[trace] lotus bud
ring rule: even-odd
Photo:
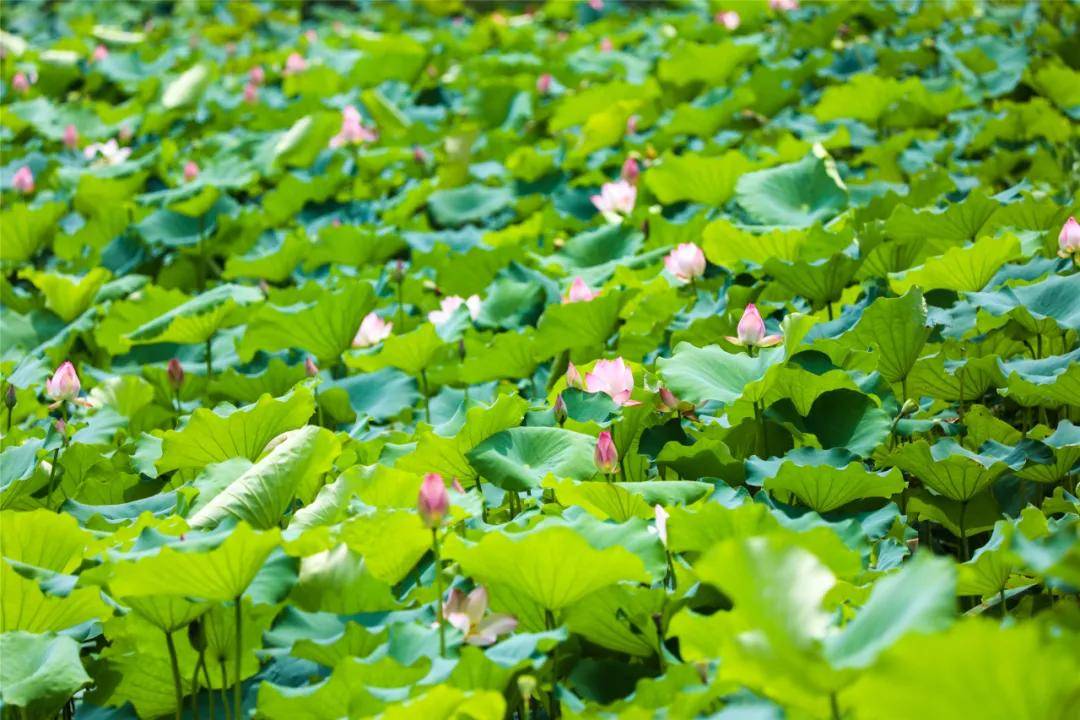
[[[669,273],[681,282],[685,283],[703,275],[706,268],[706,260],[702,249],[694,243],[681,243],[664,258],[664,264]]]
[[[1059,256],[1064,257],[1069,257],[1075,255],[1080,259],[1080,225],[1074,217],[1070,216],[1062,228],[1059,234]]]
[[[183,177],[186,182],[191,182],[198,178],[199,172],[199,166],[193,161],[189,161],[184,165],[183,172]]]
[[[553,411],[556,422],[561,426],[564,424],[568,417],[568,412],[566,404],[561,393],[556,398],[553,408]]]
[[[418,510],[425,525],[429,528],[434,529],[438,527],[449,510],[449,498],[442,476],[436,473],[428,473],[423,478],[418,497]]]
[[[635,184],[640,174],[639,166],[636,159],[632,156],[628,156],[624,162],[621,171],[621,178],[632,184]]]
[[[75,369],[70,361],[65,361],[46,382],[46,395],[57,404],[76,399],[81,389],[81,384]]]
[[[106,59],[109,55],[108,50],[104,44],[99,44],[94,48],[91,58],[94,63],[100,62]]]
[[[728,31],[733,31],[739,27],[741,20],[739,13],[733,10],[717,12],[714,19],[717,23],[723,25]]]
[[[598,12],[603,10],[604,6],[604,0],[588,0],[588,3],[591,9]]]
[[[250,82],[256,86],[261,85],[265,82],[265,69],[260,65],[256,65],[249,70],[248,77]]]
[[[62,436],[66,434],[67,424],[63,419],[57,419],[54,423],[54,427],[57,433]]]
[[[639,119],[640,119],[638,115],[631,115],[627,118],[626,125],[626,134],[631,135],[636,134],[638,127]]]
[[[33,193],[35,186],[34,176],[29,166],[24,165],[15,172],[12,181],[12,188],[16,191],[22,194],[28,194]]]
[[[920,408],[916,400],[906,398],[900,410],[899,417],[907,417],[915,413]]]
[[[175,392],[179,392],[183,384],[185,376],[185,372],[179,361],[175,358],[169,360],[167,368],[167,373],[170,384]]]
[[[601,52],[611,52],[614,48],[612,41],[609,37],[605,37],[600,40],[599,48]]]
[[[79,134],[75,124],[68,124],[65,128],[63,136],[63,145],[69,149],[76,149],[79,142]]]
[[[769,347],[779,344],[783,339],[781,335],[767,335],[764,322],[759,312],[753,304],[748,304],[737,327],[737,337],[726,336],[726,339],[736,345],[751,347]]]
[[[544,73],[537,78],[536,85],[537,92],[542,95],[547,95],[550,91],[552,80],[552,75],[548,73]]]
[[[307,377],[314,377],[318,375],[319,369],[312,357],[308,356],[305,360],[305,372]]]
[[[17,72],[12,79],[12,86],[13,90],[19,93],[26,93],[30,87],[30,83],[26,75],[22,72]]]
[[[188,638],[191,645],[197,652],[203,652],[207,647],[207,641],[204,627],[201,619],[197,618],[188,625],[187,632]]]
[[[287,58],[284,70],[284,75],[290,75],[302,72],[306,69],[307,65],[306,61],[303,56],[296,52],[292,52]]]
[[[565,375],[567,386],[573,388],[580,389],[584,389],[585,385],[580,373],[572,362],[569,362]]]
[[[14,385],[8,384],[5,390],[4,397],[4,406],[10,411],[17,405],[17,397],[16,390]]]
[[[248,83],[244,86],[243,97],[244,102],[248,104],[255,104],[258,99],[258,87],[253,83]]]
[[[524,674],[518,677],[517,682],[518,689],[521,696],[526,702],[532,697],[535,692],[538,685],[536,677],[532,675]]]
[[[427,155],[423,149],[418,145],[414,145],[412,149],[412,154],[414,162],[418,164],[422,165],[426,164],[427,160]]]
[[[405,262],[400,259],[394,261],[391,267],[390,274],[390,278],[393,282],[398,283],[402,282],[405,278],[407,274],[407,268]]]
[[[609,475],[615,473],[619,466],[619,460],[617,451],[610,431],[604,430],[599,434],[595,451],[594,458],[597,468],[601,473]]]

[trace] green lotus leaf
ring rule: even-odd
[[[548,306],[539,321],[535,344],[540,360],[552,357],[565,350],[602,346],[615,330],[623,297],[620,293],[611,292],[594,299],[587,303],[573,303]]]
[[[383,611],[392,609],[396,603],[390,592],[391,588],[373,575],[361,556],[342,544],[334,548],[304,558],[301,563],[299,575],[289,598],[300,608],[309,612],[332,612],[342,614]]]
[[[825,465],[812,466],[789,461],[781,463],[775,475],[765,480],[764,487],[769,490],[783,490],[791,493],[803,503],[819,513],[829,512],[858,499],[878,497],[886,498],[903,490],[905,486],[901,473],[895,468],[881,473],[868,471],[861,463],[853,462],[842,468]]]
[[[466,453],[469,462],[478,476],[505,490],[520,491],[539,487],[548,475],[576,480],[584,480],[598,473],[594,458],[595,441],[593,437],[559,428],[537,427],[515,427],[492,435]]]
[[[726,404],[730,404],[741,398],[757,400],[765,396],[769,390],[768,383],[757,382],[766,378],[770,368],[782,362],[784,354],[783,348],[764,349],[756,357],[745,353],[729,353],[718,346],[694,347],[686,343],[680,343],[675,349],[671,358],[657,360],[659,372],[667,387],[680,399],[697,404],[711,400]]]
[[[431,323],[425,323],[413,331],[399,335],[392,335],[383,341],[376,352],[351,353],[345,356],[346,365],[368,372],[372,372],[386,368],[397,368],[412,376],[417,376],[432,364],[437,355],[446,348],[446,341]]]
[[[715,264],[726,267],[750,262],[761,265],[771,260],[782,263],[798,260],[799,252],[806,239],[806,231],[796,229],[772,228],[757,234],[737,226],[721,217],[709,223],[704,229],[702,234],[701,245],[708,259]]]
[[[995,524],[990,540],[976,550],[971,560],[958,566],[957,593],[961,595],[976,595],[987,597],[999,594],[1005,587],[1013,571],[1012,557],[1008,550],[1014,526],[1004,521],[999,521]]]
[[[419,516],[410,510],[389,511],[352,518],[342,525],[339,536],[351,550],[364,557],[366,567],[378,580],[394,585],[407,575],[421,558],[431,547],[431,533],[422,523]]]
[[[81,277],[56,273],[45,273],[29,268],[20,271],[20,276],[29,280],[45,296],[45,305],[66,322],[70,322],[83,313],[94,301],[99,290],[110,277],[110,273],[105,268],[94,268]]]
[[[1044,405],[1048,407],[1073,406],[1080,404],[1080,365],[1077,361],[1080,357],[1080,348],[1064,355],[1052,356],[1037,360],[1026,360],[998,361],[999,368],[1006,379],[1006,387],[1002,393],[1024,406],[1033,406]]]
[[[730,198],[740,177],[756,166],[739,152],[729,152],[721,156],[709,157],[691,154],[678,155],[666,155],[643,176],[648,188],[664,205],[686,200],[711,205],[721,205]]]
[[[334,668],[342,661],[350,657],[366,658],[387,640],[387,630],[371,631],[356,622],[347,622],[341,632],[329,638],[305,638],[298,640],[293,644],[290,654],[298,658],[310,660],[328,668]]]
[[[437,191],[428,197],[428,206],[434,221],[441,226],[459,226],[495,215],[509,206],[513,199],[512,194],[504,188],[493,188],[477,185],[470,185],[463,187]]]
[[[64,596],[55,595],[44,591],[37,581],[25,577],[16,570],[8,559],[2,559],[0,563],[0,577],[4,590],[4,601],[0,610],[0,633],[23,631],[34,633],[60,632],[89,621],[107,618],[112,614],[112,607],[105,604],[98,589],[88,587],[72,589]]]
[[[886,462],[913,475],[934,491],[952,500],[963,502],[969,500],[986,488],[1010,467],[997,457],[973,452],[951,440],[942,439],[932,445],[924,440],[906,444],[886,457]]]
[[[743,174],[738,180],[735,193],[737,202],[761,224],[800,227],[808,227],[816,222],[830,219],[844,209],[848,202],[847,192],[828,171],[824,161],[814,156],[808,156],[801,161],[764,170]]]
[[[235,285],[221,285],[194,297],[141,324],[126,334],[127,341],[133,345],[164,342],[187,343],[204,343],[226,325],[237,307],[261,301],[263,296],[257,289]]]
[[[858,323],[852,332],[855,339],[864,346],[876,346],[877,369],[886,380],[893,383],[903,382],[920,356],[923,347],[931,332],[931,328],[927,327],[927,309],[922,293],[917,289],[913,289],[897,299],[880,298],[864,311]]]
[[[5,558],[21,563],[59,573],[70,573],[81,563],[90,540],[90,535],[79,527],[75,519],[67,515],[52,513],[42,509],[26,512],[0,511],[0,547]]]
[[[191,622],[199,617],[210,607],[210,603],[202,602],[194,602],[182,597],[162,595],[158,596],[138,596],[127,598],[121,598],[123,602],[147,621],[164,632],[173,633],[188,626]]]
[[[383,716],[386,720],[406,720],[417,717],[431,718],[431,720],[452,720],[465,717],[477,720],[499,720],[504,717],[506,710],[506,702],[500,693],[489,691],[467,692],[446,684],[436,686],[417,698],[397,705],[390,706]]]
[[[835,254],[827,259],[812,262],[800,261],[793,262],[770,258],[764,263],[764,269],[780,283],[795,293],[804,296],[818,307],[838,300],[843,290],[854,276],[860,265],[860,261],[843,254]]]
[[[50,716],[56,713],[75,692],[93,682],[83,666],[78,642],[72,637],[22,632],[5,632],[0,635],[0,656],[5,658],[0,674],[0,694],[4,705],[17,708],[26,716]]]
[[[1003,288],[992,292],[968,293],[967,298],[982,310],[994,316],[1007,315],[1031,333],[1058,334],[1062,330],[1080,330],[1080,304],[1076,300],[1080,290],[1080,276],[1074,274],[1070,276],[1051,275],[1041,281],[1027,285]]]
[[[1080,460],[1080,426],[1075,425],[1068,420],[1062,420],[1053,433],[1042,439],[1042,443],[1052,450],[1053,461],[1045,464],[1031,463],[1016,474],[1023,479],[1050,484],[1055,483],[1065,478]]]
[[[31,259],[42,246],[46,244],[55,232],[57,222],[66,210],[63,203],[48,203],[32,209],[24,203],[13,203],[0,214],[0,234],[4,239],[0,253],[0,260],[6,263],[21,264]]]
[[[658,638],[653,616],[662,610],[663,593],[657,589],[633,588],[619,585],[605,588],[593,593],[568,608],[564,616],[564,623],[569,630],[604,648],[638,657],[652,657],[657,651]]]
[[[373,715],[385,708],[385,703],[367,690],[365,665],[353,658],[343,660],[334,670],[329,678],[318,684],[298,687],[281,686],[268,682],[260,686],[258,698],[258,711],[267,717],[295,718],[299,720],[333,720],[343,717],[360,717]]]
[[[946,250],[943,254],[929,258],[924,264],[901,273],[890,274],[890,285],[896,294],[903,294],[913,287],[920,287],[925,290],[938,289],[973,292],[983,289],[1003,265],[1020,255],[1020,242],[1014,237],[1008,236],[1003,238],[985,237],[966,247],[954,247]]]
[[[668,57],[661,59],[658,66],[658,76],[663,82],[680,85],[701,82],[710,86],[723,84],[739,66],[746,64],[754,58],[757,53],[756,47],[751,44],[737,44],[731,41],[725,41],[720,43],[712,44],[684,43],[675,48]]]
[[[908,380],[909,389],[915,397],[926,396],[962,402],[982,397],[988,389],[1001,383],[1001,374],[998,369],[997,358],[993,356],[970,358],[962,360],[948,359],[943,353],[918,359],[912,368]]]

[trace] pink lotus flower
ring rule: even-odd
[[[602,52],[611,52],[613,49],[613,44],[609,37],[603,37],[600,43],[599,48]]]
[[[622,222],[623,217],[632,213],[636,200],[637,191],[635,186],[624,180],[606,183],[602,186],[600,194],[591,196],[590,201],[603,215],[608,222],[615,224]]]
[[[250,82],[245,85],[243,92],[243,99],[246,104],[255,104],[258,99],[258,86],[255,84]]]
[[[297,52],[292,52],[287,58],[283,72],[284,75],[292,75],[305,71],[307,66],[306,59]]]
[[[593,292],[581,277],[576,277],[571,284],[567,294],[563,298],[562,303],[566,304],[578,302],[587,302],[599,296],[599,292]]]
[[[568,366],[565,376],[568,387],[579,389],[585,389],[585,384],[577,368],[572,362],[568,362]]]
[[[99,43],[92,52],[91,60],[95,63],[103,61],[109,56],[109,52],[105,45]]]
[[[681,243],[664,258],[665,266],[669,273],[682,283],[688,282],[704,274],[706,266],[706,260],[702,249],[694,243]]]
[[[769,0],[769,5],[771,9],[778,11],[785,12],[797,10],[800,6],[798,0]]]
[[[784,340],[780,334],[766,335],[767,330],[760,314],[753,304],[748,304],[737,327],[737,337],[726,336],[727,341],[740,346],[757,347],[769,347],[779,344]]]
[[[343,118],[341,130],[329,142],[330,148],[337,148],[347,145],[353,145],[361,143],[374,141],[376,137],[374,133],[363,126],[359,112],[352,106],[348,106],[343,109]]]
[[[1058,255],[1061,257],[1069,257],[1073,255],[1080,257],[1080,225],[1074,217],[1070,216],[1062,228],[1059,234],[1059,250]]]
[[[536,85],[536,89],[539,94],[544,95],[548,94],[550,90],[552,82],[552,75],[548,73],[544,73],[537,78]]]
[[[185,372],[177,358],[171,358],[167,365],[167,375],[170,384],[175,391],[179,391],[183,384],[185,377]]]
[[[617,405],[637,405],[630,398],[634,385],[634,379],[631,369],[621,357],[613,360],[600,360],[595,363],[593,370],[585,374],[585,385],[588,392],[593,393],[602,392],[608,395]]]
[[[308,29],[305,33],[305,37],[309,43],[314,43],[317,41],[318,37],[316,30],[312,29]]]
[[[305,373],[307,377],[314,377],[318,375],[319,369],[313,358],[309,356],[305,360],[304,367],[305,365]]]
[[[193,161],[188,160],[185,164],[183,170],[183,177],[186,182],[191,182],[198,178],[199,172],[199,166]]]
[[[672,412],[679,408],[679,401],[669,389],[661,387],[658,393],[658,400],[657,405],[659,412]]]
[[[413,160],[418,164],[425,165],[428,159],[426,152],[418,145],[414,145],[412,149]]]
[[[617,451],[610,431],[604,430],[599,433],[594,454],[594,460],[599,472],[608,475],[615,473],[619,466],[619,460]]]
[[[433,529],[439,526],[449,509],[449,498],[442,476],[436,473],[429,473],[424,476],[418,495],[418,510],[425,525],[429,528]]]
[[[631,135],[635,134],[638,128],[638,124],[640,119],[638,115],[632,115],[627,118],[626,125],[626,134]]]
[[[79,142],[79,134],[75,124],[68,124],[65,128],[63,135],[63,145],[69,149],[76,149]]]
[[[726,29],[733,31],[739,27],[741,20],[739,13],[733,10],[718,12],[715,16],[715,21],[719,24],[723,25]]]
[[[636,184],[637,181],[640,174],[640,169],[637,161],[633,156],[628,156],[622,165],[621,174],[622,179],[631,184]]]
[[[588,0],[589,7],[598,12],[604,8],[604,0]]]
[[[385,321],[374,312],[370,312],[364,317],[352,342],[353,347],[360,348],[374,346],[389,336],[392,331],[393,323]]]
[[[33,174],[29,166],[24,165],[15,172],[12,179],[12,188],[16,191],[22,194],[30,194],[34,192],[35,186],[35,182]]]
[[[32,85],[24,72],[17,72],[12,79],[12,86],[13,90],[21,94],[26,93]]]
[[[255,85],[262,85],[265,81],[265,69],[260,65],[256,65],[249,70],[248,74],[249,82]]]
[[[92,160],[99,155],[104,164],[109,166],[121,164],[128,159],[132,152],[131,148],[125,147],[121,147],[115,139],[111,139],[105,143],[93,143],[84,148],[84,155],[88,160]]]
[[[70,361],[64,361],[50,378],[46,380],[46,394],[53,402],[49,407],[54,408],[65,402],[76,400],[81,388],[81,384],[75,369]]]
[[[494,644],[499,636],[513,632],[517,626],[517,620],[509,614],[491,614],[485,617],[488,607],[488,596],[485,588],[479,586],[467,595],[455,588],[450,591],[448,599],[443,611],[443,617],[447,623],[456,628],[464,635],[466,643],[477,646],[486,646]]]
[[[428,320],[437,326],[445,324],[459,307],[465,305],[472,320],[476,320],[479,314],[481,306],[481,298],[477,295],[472,295],[467,300],[455,295],[442,298],[440,302],[440,309],[428,313]]]
[[[667,521],[670,515],[663,506],[658,504],[654,506],[655,531],[665,548],[668,542]]]

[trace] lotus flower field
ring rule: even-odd
[[[718,0],[346,1],[197,0],[170,2],[6,2],[0,10],[0,719],[565,720],[1077,720],[1080,708],[1080,2]]]

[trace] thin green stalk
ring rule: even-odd
[[[430,412],[429,389],[425,370],[420,370],[421,389],[424,401],[425,421],[430,425]]]
[[[443,590],[441,574],[441,557],[438,537],[436,528],[432,528],[432,545],[434,557],[434,562],[435,580],[437,592],[437,603],[439,639],[439,647],[440,657],[445,657],[445,623],[443,603]]]
[[[1001,617],[1004,618],[1008,616],[1009,614],[1006,601],[1005,590],[1003,586],[999,591],[1000,604],[1001,608]]]
[[[192,715],[195,720],[199,720],[200,714],[198,704],[198,699],[199,683],[198,676],[200,665],[204,659],[204,651],[200,650],[197,660],[195,664],[191,680],[191,701]]]
[[[558,644],[556,643],[551,652],[551,689],[549,697],[549,717],[554,718],[559,717],[559,705],[556,696],[556,690],[558,675]],[[545,627],[548,631],[555,629],[555,622],[553,612],[549,609],[545,608]]]
[[[228,683],[226,663],[226,658],[223,656],[219,658],[219,666],[221,670],[221,684],[220,693],[226,720],[232,720],[232,715],[227,694]]]
[[[834,317],[833,306],[830,300],[827,304],[827,315],[829,321],[833,321]]]
[[[175,713],[176,720],[181,720],[182,716],[183,691],[176,649],[170,632],[164,631],[169,654],[174,687],[176,704]]]
[[[404,303],[403,286],[404,277],[400,276],[397,282],[397,292],[398,306],[397,310],[398,330],[399,333],[405,331]]]
[[[207,380],[211,378],[213,370],[212,365],[212,336],[205,341],[205,346],[206,354],[205,361]]]
[[[242,700],[242,595],[236,597],[235,606],[236,640],[236,644],[235,671],[236,675],[233,692],[234,698],[235,716],[238,720],[243,717]]]
[[[13,418],[13,406],[7,408],[6,430],[5,434],[10,434],[12,426]]]
[[[61,448],[57,447],[54,452],[51,465],[48,483],[48,492],[46,502],[47,505],[51,505],[51,500],[54,490],[54,484],[57,466],[58,466],[58,456]]]
[[[969,547],[966,532],[966,514],[968,501],[962,501],[961,506],[959,520],[959,526],[961,543],[962,561],[967,562],[970,558]]]
[[[214,704],[212,684],[204,654],[201,659],[201,664],[203,673],[203,677],[206,685],[208,697],[208,714],[209,720],[214,720]]]
[[[841,720],[842,716],[838,702],[837,694],[835,691],[830,694],[830,703],[833,720]]]

